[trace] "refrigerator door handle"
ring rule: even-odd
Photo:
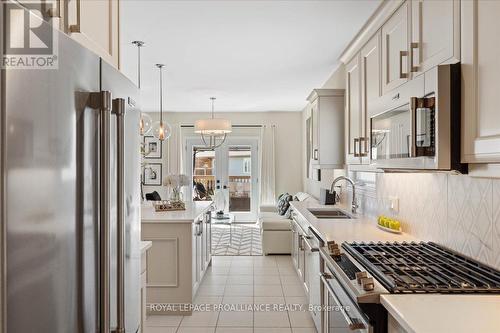
[[[99,111],[98,117],[99,127],[99,228],[99,298],[100,302],[99,311],[99,325],[101,333],[110,333],[110,232],[110,135],[110,118],[112,106],[111,93],[107,91],[89,93],[88,106]]]
[[[125,176],[124,169],[125,159],[124,134],[125,128],[124,123],[125,107],[126,99],[118,98],[112,101],[112,112],[116,117],[116,124],[117,176],[117,322],[116,333],[125,333],[125,246],[125,238],[124,193]]]

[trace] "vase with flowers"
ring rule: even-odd
[[[182,197],[181,188],[190,184],[190,180],[188,176],[183,174],[176,175],[170,174],[165,177],[162,184],[171,190],[170,201],[173,202],[183,202]]]

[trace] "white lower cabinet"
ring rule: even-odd
[[[319,307],[321,304],[320,283],[320,271],[319,240],[310,232],[308,222],[293,214],[292,227],[292,258],[296,271],[303,286],[311,310],[309,311],[319,333],[321,329],[322,316]]]
[[[156,221],[152,222],[142,221],[142,240],[152,241],[152,246],[149,250],[147,257],[146,283],[147,287],[147,304],[188,304],[192,302],[207,270],[211,263],[211,225],[210,210],[196,218],[192,223],[169,221],[164,223]],[[149,314],[182,313],[188,315],[190,311],[185,311],[181,309],[165,308],[160,310],[159,306],[153,313],[150,309]]]
[[[141,258],[141,270],[140,279],[141,283],[140,292],[141,311],[140,320],[140,325],[139,332],[145,332],[145,324],[147,316],[147,301],[146,297],[147,293],[147,261],[148,249],[142,251]]]

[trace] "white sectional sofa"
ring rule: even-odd
[[[262,238],[262,248],[264,255],[273,254],[291,254],[292,236],[290,219],[284,216],[278,214],[278,211],[275,205],[260,205],[259,220]],[[316,201],[316,199],[308,194],[303,192],[299,192],[292,196],[300,201],[307,201],[312,200]]]

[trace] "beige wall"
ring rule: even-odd
[[[302,153],[300,148],[302,144],[302,129],[301,125],[302,119],[302,113],[298,112],[256,112],[250,113],[226,112],[218,115],[232,120],[233,125],[276,125],[276,195],[285,192],[294,193],[303,190],[302,183]],[[173,138],[164,147],[164,152],[162,161],[164,170],[163,175],[170,173],[178,173],[179,157],[178,151],[180,147]],[[209,117],[209,113],[168,112],[164,114],[164,119],[174,128],[183,125],[193,125],[196,120]],[[246,130],[236,129],[232,135],[259,135],[261,130]],[[156,189],[162,196],[167,194],[163,187],[156,186],[152,187],[146,187],[146,193]],[[150,113],[151,117],[155,120],[159,118],[159,113]]]
[[[310,109],[306,107],[301,113],[302,115],[302,162],[303,166],[302,179],[304,190],[317,198],[319,197],[321,188],[325,188],[329,189],[332,182],[335,177],[345,174],[345,170],[331,170],[325,169],[321,170],[321,181],[316,181],[307,178],[306,159],[306,120],[311,116]],[[341,65],[334,71],[330,77],[321,88],[328,89],[345,89],[345,66]]]

